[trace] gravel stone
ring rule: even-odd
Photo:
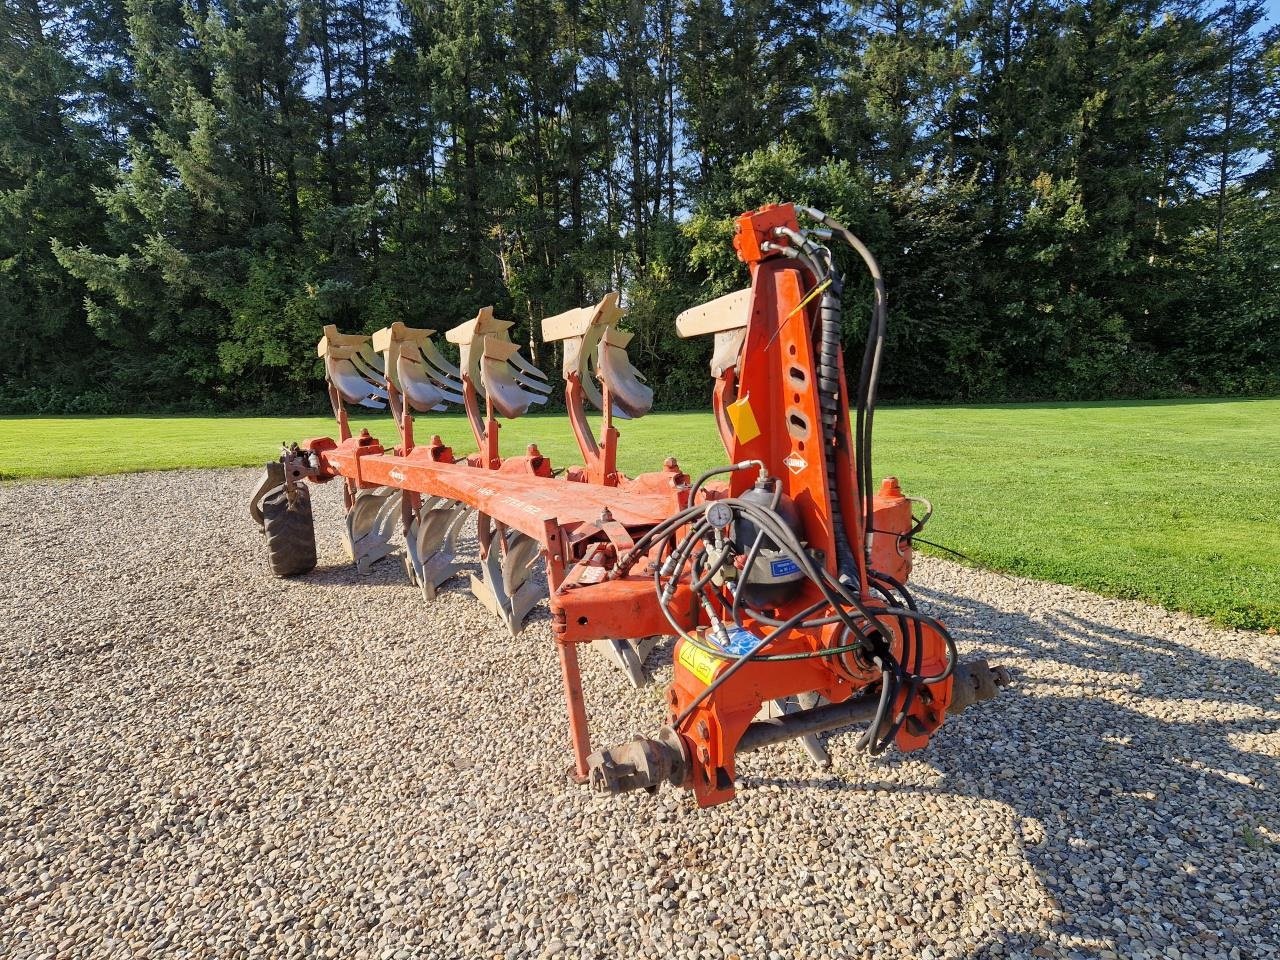
[[[0,610],[0,957],[743,958],[1280,958],[1280,638],[1218,628],[1197,619],[1069,588],[920,560],[913,581],[920,599],[954,628],[963,653],[1010,666],[1015,686],[949,723],[924,752],[871,759],[853,753],[848,735],[829,738],[836,766],[820,771],[793,745],[740,758],[738,800],[703,812],[679,791],[606,798],[569,783],[567,724],[545,606],[513,642],[456,580],[426,606],[393,559],[359,579],[341,555],[338,486],[315,490],[319,567],[305,578],[272,578],[260,535],[244,510],[253,471],[176,472],[0,486]],[[650,658],[657,684],[637,692],[601,657],[582,660],[595,739],[601,745],[658,728],[670,643]]]

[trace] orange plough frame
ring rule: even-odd
[[[615,431],[606,411],[605,448],[588,468],[557,477],[539,453],[501,459],[491,443],[482,458],[459,459],[436,437],[431,444],[386,449],[368,433],[306,440],[307,480],[319,483],[341,478],[350,491],[387,487],[456,501],[536,541],[541,548],[566,699],[575,778],[614,792],[668,782],[691,789],[702,807],[732,798],[739,750],[871,718],[864,743],[908,750],[923,748],[948,713],[991,696],[1008,675],[981,662],[961,665],[943,625],[902,604],[911,567],[912,503],[891,477],[874,496],[861,487],[842,352],[823,354],[821,338],[831,294],[814,267],[817,245],[831,230],[802,231],[792,204],[746,213],[737,219],[734,247],[752,275],[736,358],[716,372],[715,415],[728,456],[727,483],[692,482],[672,458],[654,472],[628,479],[614,470]],[[577,646],[602,638],[640,638],[656,634],[675,635],[673,680],[667,692],[668,724],[658,736],[592,752]],[[798,565],[810,571],[762,604],[740,606],[732,597],[752,570],[740,554],[709,575],[707,559],[727,535],[704,510],[718,501],[739,511],[734,524],[746,524],[753,490],[785,505],[804,555],[775,561],[785,577]],[[797,697],[811,706],[777,724],[758,719],[763,704]],[[749,654],[724,642],[729,635],[770,640]],[[669,548],[681,536],[688,542],[689,564],[679,568]]]

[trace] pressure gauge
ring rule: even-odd
[[[720,529],[728,527],[733,522],[733,511],[727,504],[717,501],[713,501],[706,507],[705,516],[713,528]]]

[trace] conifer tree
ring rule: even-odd
[[[28,394],[32,406],[55,409],[82,407],[95,401],[84,388],[96,366],[96,339],[86,322],[83,306],[85,287],[67,276],[54,257],[53,242],[63,236],[93,241],[102,237],[103,215],[94,198],[94,189],[105,184],[116,155],[114,144],[95,120],[112,121],[118,118],[101,98],[109,86],[101,68],[112,57],[114,36],[88,29],[88,9],[61,0],[16,0],[2,7],[3,28],[0,32],[0,338],[5,344],[0,396]]]

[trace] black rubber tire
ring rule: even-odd
[[[295,503],[291,506],[284,485],[272,491],[262,498],[263,529],[268,550],[270,564],[273,574],[279,577],[288,577],[307,573],[316,566],[317,560],[313,518],[309,490],[306,484],[300,483],[295,486]]]

